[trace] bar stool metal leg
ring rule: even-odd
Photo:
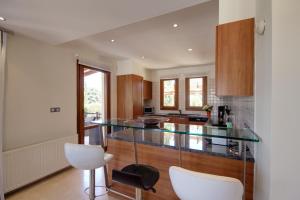
[[[142,200],[143,199],[142,196],[142,190],[138,188],[135,189],[136,196],[136,200]]]
[[[106,164],[103,168],[104,172],[105,180],[105,185],[108,189],[109,187],[108,174],[108,168]]]
[[[94,200],[95,198],[95,170],[90,170],[90,183],[89,194],[89,198],[90,200]]]

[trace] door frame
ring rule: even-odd
[[[85,68],[105,73],[106,83],[106,92],[107,90],[106,97],[106,108],[107,114],[106,112],[107,119],[111,119],[111,73],[112,72],[101,69],[94,67],[89,66],[82,64],[79,63],[79,60],[77,60],[77,125],[78,143],[83,145],[84,141],[84,129],[85,131],[84,123],[84,68]]]

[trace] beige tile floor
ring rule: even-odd
[[[23,189],[12,194],[7,196],[6,200],[89,200],[88,196],[83,192],[84,188],[88,187],[89,181],[89,171],[85,171],[79,170],[73,168],[64,171]],[[99,168],[96,172],[96,185],[104,185],[103,170]],[[107,195],[101,197],[97,197],[96,200],[117,200],[117,198]]]

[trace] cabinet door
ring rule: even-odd
[[[172,123],[177,123],[177,117],[166,117],[170,120],[167,122]]]
[[[138,76],[136,75],[132,75],[132,92],[133,110],[133,117],[135,120],[138,116],[143,115],[143,77]]]
[[[253,18],[230,23],[217,26],[216,31],[216,92],[217,96],[253,96],[253,84],[254,62],[254,19]]]
[[[205,125],[207,123],[205,122],[198,122],[193,121],[189,122],[189,124],[194,125]]]
[[[179,124],[188,124],[189,123],[188,118],[184,117],[178,117],[177,122]]]
[[[123,119],[132,119],[133,117],[133,112],[132,93],[132,79],[130,75],[122,75],[117,77],[117,117]]]
[[[143,92],[144,100],[147,100],[152,99],[152,83],[153,82],[149,81],[144,80],[143,83]]]

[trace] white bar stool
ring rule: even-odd
[[[192,171],[181,168],[179,167],[173,166],[169,168],[169,173],[171,180],[172,185],[175,192],[178,197],[182,200],[238,200],[242,200],[243,194],[243,186],[241,182],[237,179],[228,177],[214,175]]]
[[[104,151],[102,147],[97,145],[90,145],[76,144],[66,143],[64,147],[65,149],[65,155],[69,163],[74,167],[78,169],[86,170],[90,170],[90,177],[89,198],[90,200],[94,200],[96,196],[95,195],[95,169],[106,166],[107,162],[113,158],[113,154],[104,153]],[[105,187],[107,191],[107,186],[99,186],[101,187]],[[104,195],[103,193],[99,196]],[[105,183],[106,185],[109,183]]]

